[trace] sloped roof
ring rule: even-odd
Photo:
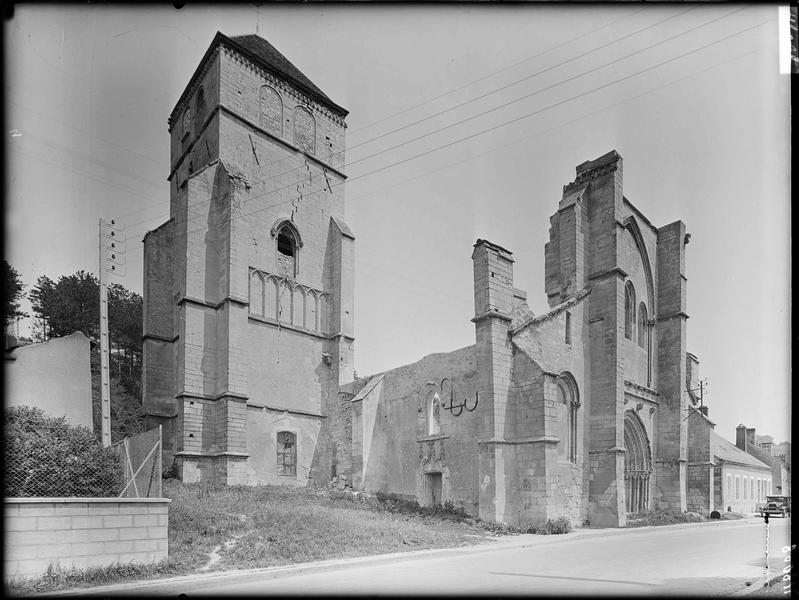
[[[362,400],[383,380],[385,374],[381,374],[371,378],[369,382],[360,390],[356,396],[352,398],[351,402],[354,402]]]
[[[717,459],[724,461],[764,469],[771,470],[770,466],[758,460],[754,457],[738,448],[733,444],[715,432],[711,432],[714,456]]]
[[[289,80],[324,104],[345,116],[348,112],[336,104],[317,86],[280,52],[266,40],[257,35],[250,35],[236,36],[229,38],[220,33],[221,38],[233,43],[231,45],[242,52],[265,68]]]
[[[348,111],[335,103],[317,86],[272,45],[264,39],[256,35],[249,35],[229,37],[218,31],[197,67],[171,113],[169,120],[170,132],[174,124],[177,110],[182,106],[193,86],[195,81],[202,71],[206,62],[216,47],[223,44],[235,50],[266,70],[290,82],[309,96],[324,105],[343,118],[347,116]]]

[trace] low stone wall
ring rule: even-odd
[[[168,557],[168,507],[171,500],[164,498],[6,498],[4,502],[5,524],[5,544],[4,567],[6,579],[39,576],[52,564],[68,568],[106,567],[118,562],[155,563]]]

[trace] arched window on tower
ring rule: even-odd
[[[578,413],[580,405],[576,383],[570,374],[564,373],[556,379],[557,389],[560,442],[558,446],[558,457],[573,463],[577,463],[578,437]]]
[[[260,91],[260,108],[259,123],[261,127],[279,136],[282,135],[283,108],[282,101],[277,91],[268,86],[263,86]]]
[[[204,94],[204,89],[201,87],[198,92],[197,97],[196,103],[195,118],[195,130],[200,131],[204,120],[206,116],[206,104]]]
[[[627,281],[625,288],[625,337],[631,340],[633,339],[635,324],[635,313],[636,301],[634,288],[632,282]]]
[[[647,310],[645,305],[642,301],[639,305],[638,314],[638,344],[641,348],[648,349],[647,340],[649,331]]]
[[[296,277],[297,268],[298,241],[293,229],[285,224],[278,229],[276,237],[277,253],[277,262],[278,272],[282,275],[292,278]]]
[[[294,138],[296,146],[301,150],[310,154],[315,154],[315,140],[316,130],[314,117],[308,110],[298,105],[294,112]]]

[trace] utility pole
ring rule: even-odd
[[[100,255],[99,278],[100,304],[100,352],[101,374],[101,434],[102,446],[111,446],[110,409],[110,384],[109,361],[108,316],[107,287],[105,274],[108,257],[108,238],[114,236],[114,231],[110,229],[104,218],[99,219],[99,249]]]
[[[114,227],[115,223],[113,219],[109,224],[105,219],[99,218],[99,248],[100,328],[101,388],[101,438],[103,446],[110,446],[111,442],[110,401],[110,374],[109,367],[110,347],[108,331],[108,293],[107,275],[112,274],[122,275],[116,268],[125,264],[124,260],[124,240],[119,240],[119,230]]]

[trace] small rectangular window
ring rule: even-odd
[[[296,460],[297,456],[296,447],[296,434],[289,432],[278,432],[277,437],[277,469],[278,475],[291,476],[296,476]]]
[[[565,314],[565,344],[572,344],[572,335],[571,326],[572,322],[571,313],[567,311]]]

